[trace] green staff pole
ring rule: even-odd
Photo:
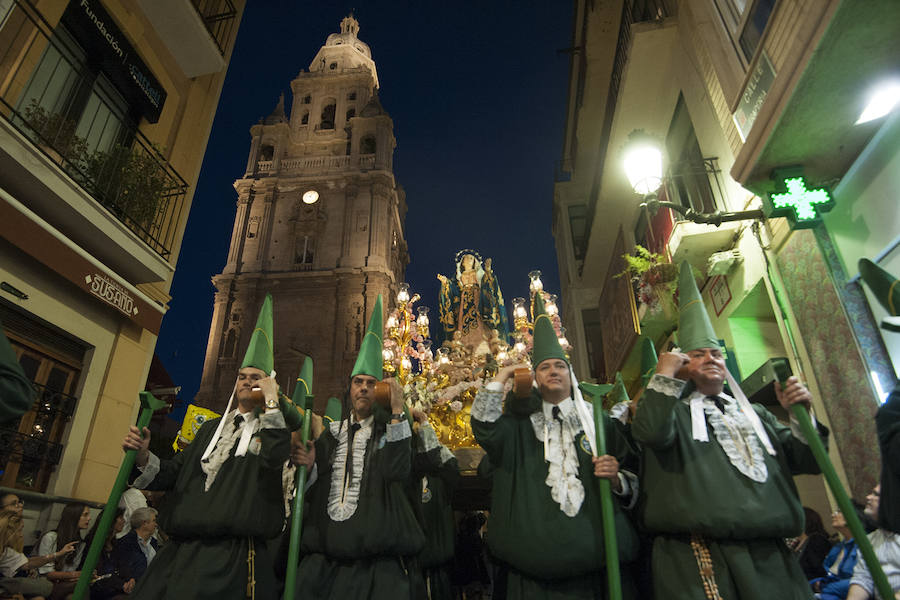
[[[293,600],[295,592],[296,578],[296,570],[298,566],[300,538],[301,531],[304,495],[307,478],[307,465],[300,465],[297,470],[295,491],[295,496],[292,513],[289,549],[285,578],[283,600]],[[312,396],[307,396],[304,408],[304,413],[301,428],[301,439],[304,447],[309,439],[312,408]]]
[[[616,535],[612,493],[610,480],[601,477],[598,481],[600,489],[601,511],[608,584],[608,600],[621,600],[622,596],[617,540]],[[599,401],[594,404],[596,447],[597,455],[602,456],[607,453],[605,431],[604,414]]]
[[[806,408],[802,405],[794,404],[791,408],[793,414],[799,423],[801,429],[827,483],[833,494],[873,578],[874,583],[881,597],[886,599],[893,598],[893,592],[853,505],[831,462],[822,442],[814,428]]]
[[[137,450],[128,450],[125,454],[108,499],[99,518],[100,521],[84,562],[80,575],[73,594],[73,600],[83,600],[89,597],[87,593],[104,543],[116,514],[118,503],[125,489],[137,455]],[[142,408],[137,423],[137,428],[141,431],[148,425],[153,414],[157,410],[166,406],[166,403],[155,398],[150,392],[142,391],[139,395]]]

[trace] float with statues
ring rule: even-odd
[[[536,296],[540,293],[563,348],[568,352],[569,345],[560,322],[556,296],[544,291],[540,271],[529,272],[529,296],[513,298],[513,327],[510,332],[505,304],[498,279],[492,268],[491,258],[484,260],[476,250],[467,249],[457,252],[455,260],[456,271],[453,279],[438,273],[440,284],[438,333],[442,343],[436,347],[431,336],[432,327],[427,306],[417,305],[419,294],[411,293],[407,283],[400,284],[395,306],[385,322],[383,349],[384,371],[395,378],[403,388],[408,406],[425,411],[441,442],[456,454],[461,471],[472,473],[484,455],[473,436],[470,424],[470,412],[476,393],[504,366],[528,362],[532,344],[532,326]]]

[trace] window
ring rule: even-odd
[[[236,328],[230,328],[225,338],[221,355],[224,358],[234,358],[237,338]]]
[[[569,219],[570,230],[573,248],[573,253],[576,260],[580,261],[584,260],[586,251],[587,241],[586,237],[587,233],[587,206],[584,204],[570,205],[567,210]]]
[[[312,265],[314,257],[314,239],[308,235],[303,235],[302,237],[298,237],[296,243],[295,264],[300,265]]]
[[[273,160],[274,150],[273,146],[269,145],[263,145],[260,150],[259,159],[261,161],[269,161]]]
[[[301,119],[301,125],[308,125],[309,119],[309,112],[305,111],[302,116]]]
[[[759,46],[762,37],[777,0],[714,0],[721,18],[746,64],[750,63]]]
[[[261,219],[258,215],[250,218],[248,225],[247,234],[247,238],[253,238],[257,237],[260,223]]]
[[[711,163],[702,154],[683,96],[680,96],[670,126],[666,141],[666,148],[670,161],[667,190],[668,199],[699,212],[713,212],[718,208],[710,178],[717,175],[709,168]]]
[[[329,64],[329,69],[332,70],[336,70],[338,65],[338,63],[337,62],[333,62]]]
[[[375,136],[369,135],[361,139],[360,148],[360,154],[376,154],[376,141]]]
[[[350,92],[348,95],[348,100],[351,101],[355,101],[357,98],[357,93],[355,92]]]
[[[319,129],[327,130],[335,128],[335,117],[336,107],[334,103],[330,103],[324,108],[321,114],[320,125]]]
[[[346,113],[346,121],[348,121],[352,118],[356,116],[356,112],[354,108],[350,108]]]
[[[602,380],[605,372],[603,348],[602,327],[602,319],[600,309],[586,309],[581,311],[584,329],[590,376],[598,380]]]
[[[33,382],[34,402],[30,410],[17,420],[5,422],[0,429],[0,486],[45,492],[51,475],[61,459],[64,436],[69,422],[75,411],[77,399],[73,394],[79,382],[85,348],[78,343],[12,309],[0,305],[0,314],[14,353],[28,378]]]
[[[303,98],[302,103],[303,104],[307,104],[307,105],[311,103],[311,96],[309,95],[307,95]]]

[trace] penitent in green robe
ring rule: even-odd
[[[384,426],[374,423],[375,430],[366,446],[355,511],[346,520],[333,520],[328,509],[332,486],[332,473],[340,438],[346,435],[349,421],[330,423],[316,442],[317,480],[308,491],[309,505],[308,518],[304,521],[301,547],[303,556],[297,572],[297,598],[342,600],[346,598],[401,599],[415,597],[413,590],[421,590],[421,578],[414,560],[424,546],[424,536],[409,497],[413,487],[411,434],[408,422]]]
[[[460,477],[457,459],[450,450],[440,444],[430,423],[420,427],[417,437],[417,452],[414,461],[415,487],[413,491],[418,502],[423,526],[426,537],[425,545],[418,558],[419,566],[422,570],[429,599],[434,600],[452,600],[451,568],[454,556],[456,535],[452,496]]]
[[[603,598],[606,590],[604,546],[599,487],[594,475],[590,446],[582,431],[574,439],[578,460],[578,477],[583,485],[585,497],[575,516],[567,516],[551,495],[551,489],[546,483],[549,463],[545,462],[543,441],[537,437],[530,416],[517,413],[500,414],[501,393],[484,388],[479,392],[472,410],[472,429],[477,441],[485,450],[493,468],[492,506],[487,526],[487,542],[493,556],[508,566],[507,598],[548,599]],[[637,554],[638,542],[635,530],[614,495],[613,503],[619,554],[623,575],[622,587],[626,598],[633,594],[628,564]],[[608,416],[604,415],[609,453],[621,462],[630,450]],[[510,397],[507,403],[516,402]]]
[[[284,525],[284,503],[281,477],[283,464],[289,457],[290,437],[281,412],[259,415],[260,427],[245,456],[234,457],[236,444],[218,472],[209,490],[205,491],[206,474],[201,467],[201,458],[216,429],[220,419],[208,421],[200,428],[192,444],[169,460],[160,460],[159,471],[150,483],[140,486],[145,489],[167,491],[160,515],[160,525],[170,535],[170,539],[155,556],[130,597],[140,600],[189,600],[211,598],[218,600],[243,599],[247,597],[248,573],[248,554],[252,546],[254,553],[255,598],[275,598],[276,584],[265,541],[278,535]]]
[[[632,425],[633,436],[643,447],[643,466],[638,510],[643,526],[655,536],[652,554],[654,596],[661,600],[694,600],[706,598],[691,540],[694,535],[708,548],[712,563],[712,575],[723,600],[796,600],[813,598],[808,584],[794,556],[786,547],[783,540],[803,532],[804,515],[791,474],[820,472],[808,445],[758,403],[753,405],[777,454],[770,456],[749,427],[731,429],[748,441],[745,453],[726,441],[724,446],[712,421],[721,424],[721,412],[710,402],[705,412],[708,441],[694,440],[689,400],[680,398],[685,382],[655,374],[644,393]],[[744,417],[733,400],[726,405],[726,414],[738,420]],[[757,480],[739,470],[735,462],[754,475]],[[749,470],[764,464],[766,472]],[[827,430],[820,426],[820,431],[827,441]]]

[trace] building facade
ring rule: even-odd
[[[275,367],[282,390],[289,394],[305,356],[313,358],[317,409],[323,407],[329,396],[341,397],[378,293],[390,303],[409,263],[404,231],[406,196],[393,175],[392,158],[396,143],[392,121],[378,99],[378,75],[369,47],[358,38],[359,23],[349,16],[341,22],[339,33],[331,33],[308,67],[291,82],[290,115],[286,114],[283,96],[269,116],[250,129],[251,140],[246,172],[233,184],[237,193],[237,211],[227,261],[222,272],[214,277],[215,304],[201,384],[194,402],[223,411],[265,294],[273,294]]]
[[[4,0],[0,2],[0,319],[25,371],[35,384],[35,407],[16,423],[6,424],[0,433],[0,484],[28,494],[30,506],[38,506],[41,495],[105,502],[121,461],[121,434],[134,423],[163,317],[196,182],[245,2],[241,0],[216,1]]]
[[[896,66],[897,44],[889,23],[896,23],[898,4],[890,2],[783,0],[621,0],[614,2],[577,2],[564,149],[554,197],[554,228],[567,323],[580,372],[608,381],[619,370],[639,393],[637,341],[649,336],[661,352],[673,345],[676,316],[614,276],[625,268],[621,255],[639,244],[675,263],[687,259],[698,270],[706,307],[729,355],[729,366],[752,392],[772,357],[786,357],[812,391],[817,417],[832,429],[831,457],[852,495],[862,498],[878,478],[879,459],[872,419],[882,393],[895,385],[896,342],[882,336],[859,284],[853,282],[859,256],[879,257],[886,268],[899,272],[895,248],[900,225],[895,194],[897,114],[855,126],[862,102],[860,94]],[[640,207],[642,199],[630,186],[622,164],[623,149],[635,129],[655,137],[667,160],[658,198],[704,214],[762,209],[766,217],[712,225],[687,221],[679,212],[663,208],[654,214]],[[780,173],[787,167],[802,175],[808,189],[832,189],[835,207],[819,221],[798,223],[796,216],[775,217],[769,196],[786,190]],[[797,478],[803,499],[823,514],[830,512],[821,478]]]

